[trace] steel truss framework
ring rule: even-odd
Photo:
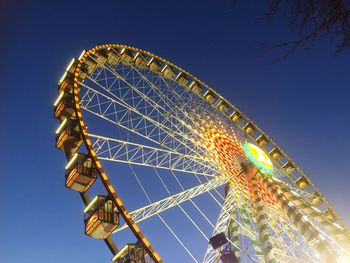
[[[124,222],[106,241],[114,255],[118,251],[112,240],[119,242],[119,232],[129,229],[143,246],[154,262],[163,261],[151,244],[155,239],[151,236],[146,237],[138,226],[157,217],[168,232],[158,234],[176,241],[189,262],[219,262],[221,253],[232,253],[241,262],[321,262],[331,250],[339,262],[349,255],[350,236],[346,226],[326,199],[303,172],[274,141],[233,105],[204,83],[179,67],[151,53],[124,45],[102,45],[85,52],[67,69],[74,76],[72,94],[75,114],[70,118],[78,120],[79,130],[87,151],[109,196],[113,199]],[[143,193],[145,197],[143,205],[133,211],[126,209],[133,204],[124,204],[114,188],[117,175],[104,173],[102,162],[106,165],[128,166],[136,184],[132,188]],[[274,172],[271,177],[253,169],[243,153],[242,144],[246,141],[256,144],[269,155],[275,166]],[[209,238],[219,233],[224,233],[228,241],[222,248],[215,250],[208,244]],[[167,216],[168,211],[178,214],[175,220],[186,220],[188,229],[178,229]],[[198,244],[193,244],[184,236],[191,227],[198,236]],[[87,205],[89,197],[89,192],[80,194]],[[160,187],[156,187],[148,183],[156,177]],[[203,199],[205,204],[211,202],[213,208],[203,205]],[[142,167],[143,173],[138,172],[135,167]],[[197,245],[203,249],[200,257]]]

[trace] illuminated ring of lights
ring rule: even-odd
[[[253,144],[246,142],[243,145],[243,147],[244,151],[249,160],[263,173],[271,175],[273,172],[273,167],[272,163],[270,159],[264,151],[263,151]],[[263,160],[259,160],[260,156],[263,158]],[[262,163],[262,161],[267,162],[267,164]],[[258,154],[259,156],[255,156]],[[255,152],[251,151],[254,150]]]
[[[199,85],[206,90],[211,92],[219,99],[227,104],[230,109],[234,110],[241,118],[254,127],[255,131],[257,131],[266,138],[270,146],[276,147],[285,158],[307,181],[310,186],[321,195],[321,197],[336,216],[341,220],[337,213],[331,206],[326,199],[314,185],[308,177],[304,173],[291,159],[274,141],[257,126],[244,114],[237,108],[206,84],[181,68],[166,60],[149,52],[129,46],[116,44],[109,44],[97,46],[85,52],[83,56],[79,60],[77,66],[74,70],[74,76],[73,91],[75,110],[79,125],[83,141],[87,149],[88,153],[92,158],[101,180],[109,195],[113,200],[121,215],[135,236],[142,244],[148,253],[155,262],[163,262],[158,254],[136,224],[124,206],[116,191],[110,181],[100,162],[89,138],[86,126],[83,119],[80,107],[80,100],[78,95],[79,91],[79,76],[83,64],[89,56],[100,50],[110,48],[120,49],[124,48],[128,50],[134,51],[156,59],[163,63],[168,65],[182,73],[191,80],[195,81]],[[253,137],[246,131],[245,131],[248,138],[254,141],[257,139]],[[282,164],[274,160],[275,165],[282,168],[283,164]],[[231,119],[231,115],[226,117]],[[243,130],[244,130],[244,127],[239,127]],[[342,225],[345,225],[342,220]]]

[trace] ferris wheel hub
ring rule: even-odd
[[[273,163],[265,152],[255,145],[251,143],[245,142],[243,145],[243,149],[246,156],[249,160],[259,171],[264,173],[267,174],[272,174],[273,172]]]

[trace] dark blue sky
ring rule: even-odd
[[[2,162],[1,174],[0,261],[12,263],[17,262],[108,262],[110,255],[104,244],[84,236],[81,212],[83,205],[79,197],[64,188],[64,155],[54,148],[54,131],[57,123],[52,116],[52,104],[56,96],[56,84],[70,58],[79,55],[81,50],[105,43],[118,43],[132,45],[155,53],[171,61],[202,79],[237,106],[263,129],[295,160],[321,190],[343,218],[350,224],[349,204],[350,164],[349,116],[350,112],[350,54],[348,50],[335,57],[328,42],[322,39],[310,52],[299,50],[287,60],[275,65],[270,63],[274,56],[269,55],[259,59],[260,50],[256,42],[285,40],[293,37],[284,17],[277,18],[272,24],[256,24],[255,20],[264,13],[264,5],[257,5],[255,1],[239,1],[233,10],[228,9],[226,0],[218,1],[117,1],[14,1],[0,5],[1,54],[0,73],[1,100],[0,111],[2,147],[0,155]]]

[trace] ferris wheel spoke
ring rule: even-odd
[[[179,171],[187,173],[198,174],[210,177],[222,175],[217,170],[216,165],[209,160],[203,157],[181,154],[166,150],[120,140],[115,139],[93,134],[89,134],[92,141],[92,145],[99,159],[108,161],[125,163],[164,169]]]
[[[126,76],[122,76],[121,74],[117,73],[115,69],[105,65],[105,69],[115,77],[122,81],[128,87],[123,94],[118,94],[113,91],[112,86],[107,88],[100,84],[98,85],[111,96],[115,99],[119,99],[132,106],[132,108],[137,109],[142,105],[142,110],[150,113],[149,116],[156,120],[163,119],[159,123],[160,126],[167,127],[168,131],[175,132],[190,143],[192,147],[198,147],[198,139],[194,140],[193,138],[198,137],[198,134],[192,132],[188,125],[185,125],[183,115],[189,117],[190,111],[185,112],[181,110],[181,116],[178,116],[178,111],[175,110],[180,108],[168,96],[161,92],[161,88],[157,87],[138,71],[137,71],[141,78],[136,78],[135,83],[130,83],[130,81],[126,79]],[[141,80],[143,80],[149,85],[140,85]],[[131,68],[127,71],[131,72]],[[96,78],[94,83],[97,83]],[[136,77],[134,75],[132,79]]]
[[[178,205],[184,202],[192,199],[197,196],[198,196],[227,183],[238,175],[237,174],[230,176],[223,176],[214,178],[207,182],[201,185],[196,186],[186,190],[163,199],[131,212],[130,211],[130,215],[134,220],[136,222],[140,222],[148,218],[158,214],[168,209]],[[128,227],[124,224],[122,227],[118,228],[115,232],[117,232]]]
[[[166,227],[173,236],[183,248],[187,253],[194,261],[194,262],[198,263],[198,262],[191,252],[178,235],[170,226],[159,213],[156,215]],[[153,203],[152,202],[148,194],[139,177],[136,173],[134,169],[129,165],[130,168],[143,192],[147,199],[149,203]],[[115,233],[114,231],[112,234]]]
[[[187,90],[177,85],[174,87],[170,81],[166,79],[162,76],[157,77],[162,80],[165,85],[171,93],[172,97],[172,100],[176,101],[176,105],[182,105],[181,111],[184,115],[184,117],[188,117],[188,120],[193,122],[193,124],[198,125],[198,128],[200,128],[203,120],[203,110],[205,110],[206,115],[211,119],[218,119],[224,122],[224,118],[222,118],[221,114],[217,114],[219,111],[215,110],[202,99],[196,96],[191,93],[187,92]],[[194,116],[187,113],[192,112]]]
[[[176,150],[181,150],[187,153],[191,153],[203,155],[205,154],[205,150],[200,142],[196,142],[197,146],[193,145],[188,145],[188,141],[184,141],[182,137],[177,136],[178,134],[156,121],[152,118],[144,115],[136,109],[134,108],[97,91],[83,83],[81,85],[89,91],[92,100],[85,104],[83,104],[86,101],[82,101],[82,106],[81,104],[82,109],[87,110],[92,113],[133,132],[158,144],[169,149]],[[201,148],[198,154],[199,148]]]
[[[189,123],[198,124],[198,121],[194,120],[193,116],[189,113],[192,113],[192,110],[196,108],[202,110],[205,105],[204,101],[198,98],[174,82],[172,82],[173,86],[161,75],[155,74],[149,71],[144,75],[138,68],[131,64],[132,69],[136,72],[143,81],[148,84],[148,88],[154,93],[156,98],[157,98],[157,102],[151,100],[151,104],[155,104],[158,107],[164,107],[164,110],[172,112],[174,111],[179,121]],[[111,70],[119,77],[121,76],[116,73],[114,68],[108,67]],[[120,77],[125,80],[125,76]],[[161,83],[158,82],[163,82],[163,86]],[[178,90],[174,90],[175,87]]]
[[[232,214],[234,213],[236,204],[237,204],[237,200],[242,190],[243,190],[242,185],[244,184],[245,178],[244,176],[239,177],[241,178],[235,177],[236,180],[230,182],[231,187],[229,189],[226,195],[216,224],[213,232],[212,237],[220,233],[224,233],[228,235],[229,228],[232,223],[233,222],[243,229],[246,235],[253,240],[257,239],[256,233],[254,233],[250,230],[236,218]],[[202,263],[216,262],[220,255],[218,251],[213,249],[209,244],[203,259]],[[233,247],[236,255],[241,249],[238,244],[229,238],[228,240]]]
[[[182,87],[179,87],[178,84],[174,84],[178,89],[175,91],[173,87],[162,77],[159,75],[155,75],[149,71],[145,75],[140,72],[137,67],[131,66],[138,74],[143,81],[148,84],[148,88],[156,95],[152,96],[157,98],[157,102],[151,100],[151,104],[157,105],[157,107],[161,108],[167,112],[172,112],[176,116],[176,120],[180,123],[186,123],[188,126],[188,123],[198,124],[198,121],[194,120],[192,114],[192,109],[200,107],[201,109],[204,105],[203,100],[196,99],[195,103],[192,99],[193,95],[189,93]],[[162,85],[161,83],[158,83],[162,81],[166,85]],[[154,83],[150,79],[155,79]],[[187,101],[183,98],[186,97]],[[181,100],[178,99],[181,98]]]
[[[202,129],[204,122],[203,115],[210,114],[212,113],[206,109],[209,107],[205,103],[205,102],[192,94],[187,92],[187,90],[182,87],[178,85],[171,84],[170,82],[160,75],[156,75],[156,79],[163,83],[163,85],[157,85],[148,80],[144,75],[143,77],[150,85],[159,96],[161,98],[163,98],[164,104],[170,112],[174,112],[178,117],[182,123],[186,123],[186,127],[190,125],[197,128]],[[202,114],[198,114],[199,111]]]
[[[175,92],[174,88],[162,76],[151,73],[150,71],[145,75],[140,72],[137,67],[131,66],[134,71],[130,68],[126,68],[126,72],[117,73],[115,68],[106,65],[105,68],[122,82],[127,85],[128,89],[124,93],[118,94],[111,92],[113,83],[106,91],[116,99],[120,98],[124,101],[135,106],[145,101],[145,109],[150,108],[150,111],[157,113],[151,117],[159,121],[160,126],[166,127],[180,136],[181,141],[183,140],[190,148],[194,148],[198,152],[203,151],[201,142],[204,124],[208,121],[203,119],[203,114],[208,113],[213,114],[212,110],[209,105],[210,111],[204,111],[208,105],[202,100],[188,92],[182,87],[178,85],[172,85],[178,88]],[[135,74],[128,78],[129,73],[135,71],[140,76],[135,78]],[[134,100],[135,94],[139,98],[136,105]],[[133,100],[127,102],[125,97],[131,97]],[[142,79],[147,85],[139,85]],[[159,81],[163,81],[166,85],[159,84]],[[199,133],[194,130],[196,128],[202,131]],[[168,133],[168,139],[174,134]],[[159,115],[163,118],[160,122]],[[163,141],[168,140],[165,137]],[[155,82],[150,81],[155,79]],[[216,115],[215,119],[219,118]],[[193,120],[195,116],[197,119]],[[200,115],[196,111],[201,113]]]

